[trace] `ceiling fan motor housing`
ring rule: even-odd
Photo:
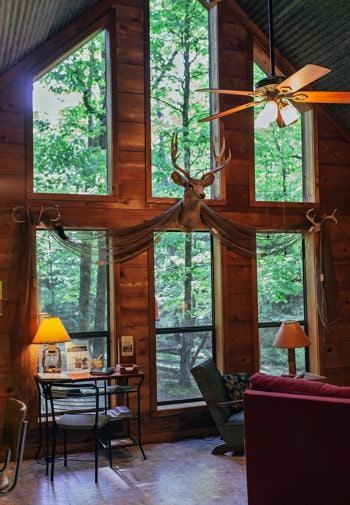
[[[273,91],[276,87],[276,86],[282,82],[286,79],[285,76],[269,76],[265,78],[258,81],[255,85],[255,90],[258,90],[262,88],[266,88],[269,92],[269,90]]]

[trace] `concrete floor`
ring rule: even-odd
[[[114,470],[110,469],[106,458],[101,454],[99,472],[99,484],[94,484],[93,462],[69,462],[66,470],[61,461],[57,462],[54,484],[45,475],[45,468],[33,461],[24,461],[20,481],[16,489],[9,496],[0,498],[1,505],[215,505],[247,505],[245,467],[244,457],[214,456],[210,454],[213,447],[219,443],[219,439],[194,439],[170,443],[144,445],[148,460],[144,461],[138,449],[132,448],[114,451]],[[91,460],[92,454],[85,454],[80,456]]]

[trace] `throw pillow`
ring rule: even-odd
[[[230,374],[224,374],[222,377],[223,381],[229,397],[232,400],[242,400],[244,393],[245,389],[249,386],[250,380],[250,374],[247,372],[240,372],[242,373]],[[243,404],[233,404],[232,407],[233,412],[238,412],[243,410]]]

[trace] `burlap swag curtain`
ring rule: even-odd
[[[33,310],[33,293],[35,293],[35,256],[33,236],[37,224],[28,212],[24,223],[18,224],[17,235],[17,251],[22,251],[20,270],[17,269],[16,290],[13,319],[14,323],[13,338],[13,350],[16,357],[23,356],[23,361],[20,365],[20,372],[23,376],[24,384],[32,370],[27,370],[29,360],[24,358],[32,339],[32,335],[28,330]],[[111,251],[106,249],[106,261],[113,258],[114,262],[124,262],[146,250],[153,245],[155,233],[175,227],[184,204],[181,199],[167,210],[154,218],[135,226],[108,230],[108,234],[113,240],[114,245]],[[322,223],[319,235],[319,248],[316,260],[317,269],[315,282],[317,287],[317,307],[321,322],[325,327],[336,320],[336,296],[335,281],[333,273],[331,253],[328,235],[328,224],[326,220]],[[257,256],[255,236],[256,230],[248,226],[228,220],[220,215],[203,203],[201,207],[201,218],[203,225],[227,247],[240,255],[252,258]],[[64,231],[65,223],[51,221],[44,211],[41,216],[41,224],[47,228],[63,246],[81,254],[84,244],[73,241],[69,238],[69,231]],[[257,253],[262,255],[273,254],[286,249],[294,240],[293,234],[289,239],[275,240],[272,232],[264,247]],[[289,232],[307,230],[310,226],[306,219],[293,229],[288,229]],[[74,227],[74,223],[69,223],[65,226]]]

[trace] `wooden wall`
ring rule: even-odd
[[[146,167],[149,151],[147,143],[147,73],[145,69],[145,3],[141,0],[105,0],[78,23],[85,29],[94,22],[94,18],[108,13],[112,4],[115,29],[113,59],[116,71],[112,90],[115,107],[113,145],[115,154],[113,183],[115,195],[106,197],[83,197],[73,198],[33,195],[30,190],[31,170],[30,146],[26,144],[30,114],[31,74],[40,61],[50,58],[50,51],[57,47],[54,39],[0,79],[0,279],[4,284],[4,315],[0,317],[0,415],[6,397],[16,393],[17,385],[10,354],[11,340],[9,310],[13,303],[11,277],[16,272],[21,252],[15,244],[15,225],[11,218],[11,207],[19,204],[38,209],[41,203],[60,205],[63,223],[66,217],[77,226],[104,227],[138,223],[161,212],[168,205],[147,200]],[[332,249],[339,292],[339,306],[342,320],[324,333],[319,332],[320,360],[319,369],[333,382],[345,384],[350,382],[350,180],[348,176],[350,147],[347,136],[323,111],[317,113],[318,132],[316,144],[319,172],[320,202],[312,205],[326,212],[338,207],[339,225],[331,228]],[[211,423],[205,409],[201,406],[154,412],[154,342],[153,277],[150,267],[152,260],[150,251],[114,268],[113,287],[115,294],[115,317],[114,338],[126,334],[133,334],[136,340],[137,362],[146,375],[142,398],[143,423],[146,440],[161,440],[206,433]],[[222,265],[221,308],[223,323],[220,337],[223,351],[221,358],[225,371],[258,370],[257,331],[256,267],[254,261],[242,258],[222,247],[221,254]],[[213,206],[226,217],[265,229],[284,229],[284,221],[291,226],[299,221],[310,205],[269,206],[268,219],[265,208],[252,202],[253,136],[252,112],[246,111],[223,120],[223,130],[231,148],[233,160],[226,170],[226,205]],[[252,83],[253,32],[232,7],[235,2],[227,0],[219,4],[219,65],[221,86],[250,90]],[[221,104],[222,108],[238,103],[225,96]],[[59,40],[69,42],[69,37],[60,36]],[[68,32],[77,38],[77,30]]]

